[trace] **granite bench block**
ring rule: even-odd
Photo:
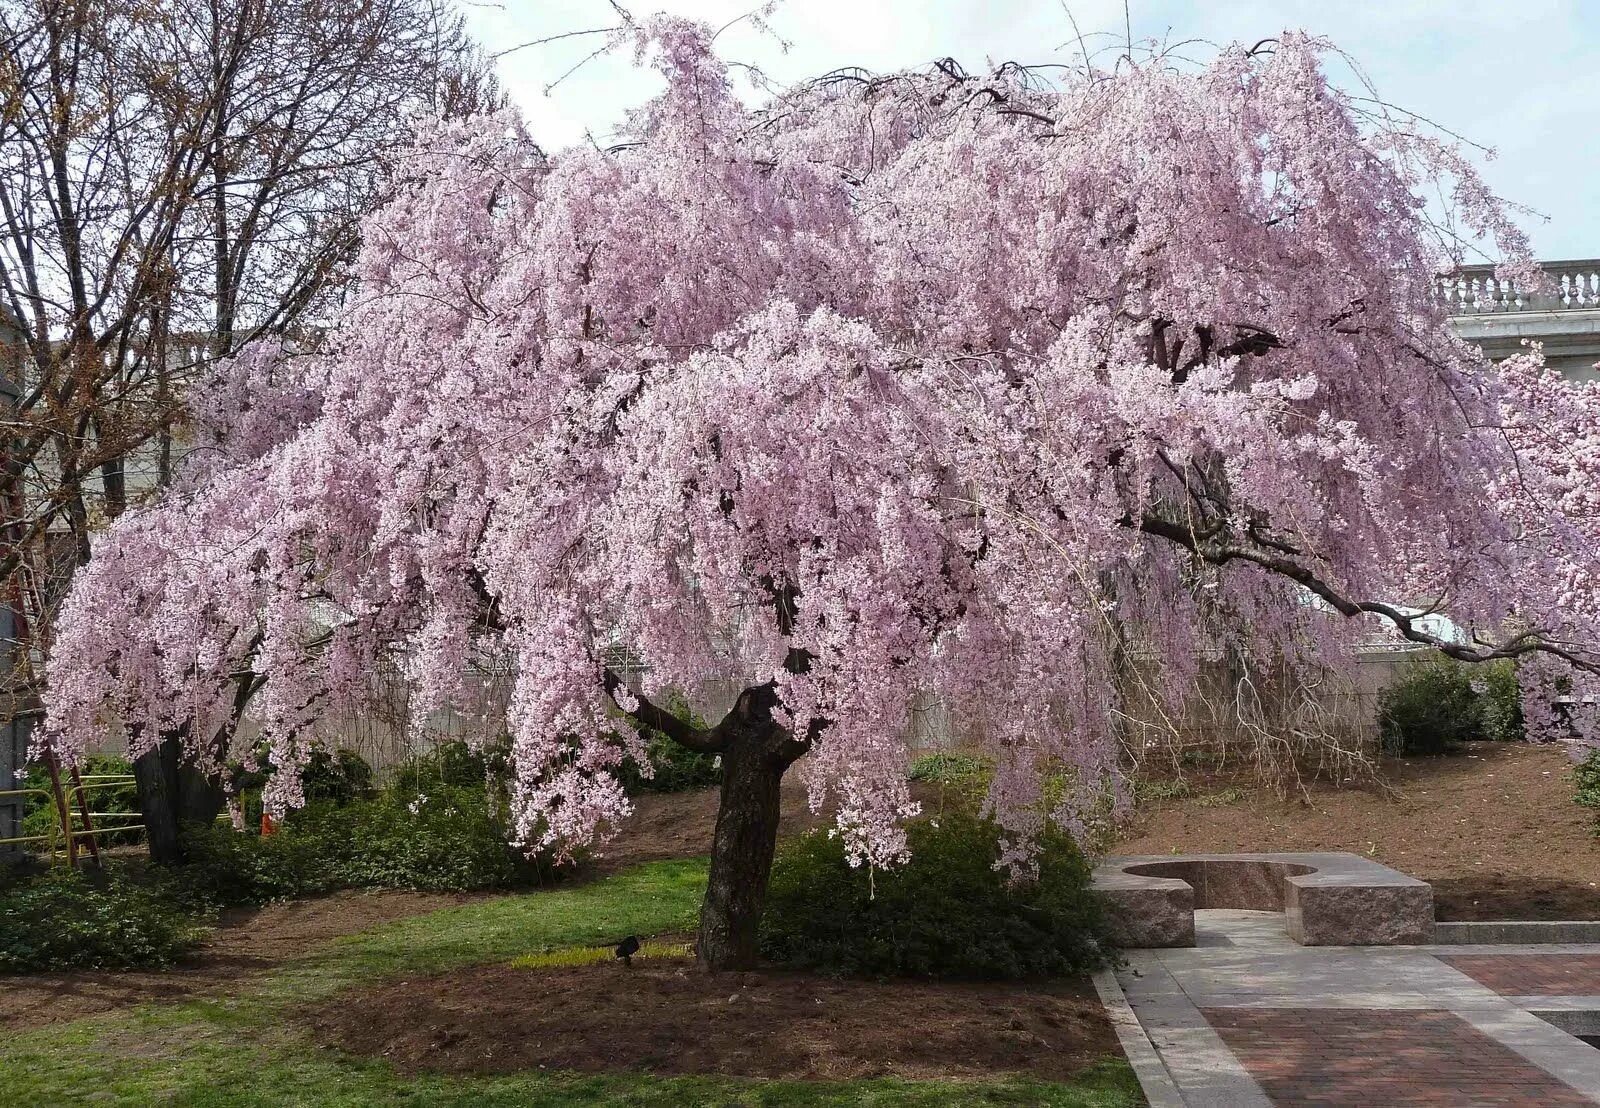
[[[1226,908],[1284,912],[1287,933],[1302,945],[1415,945],[1433,942],[1434,930],[1431,886],[1357,854],[1331,853],[1211,854],[1107,858],[1095,871],[1094,888],[1102,897],[1115,941],[1128,948],[1194,945],[1193,909]]]

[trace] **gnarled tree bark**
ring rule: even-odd
[[[780,813],[780,791],[783,774],[810,746],[811,736],[798,739],[773,719],[778,700],[775,686],[770,683],[744,690],[731,711],[712,729],[697,728],[637,696],[638,706],[625,712],[634,722],[657,731],[692,750],[722,756],[722,780],[707,889],[702,906],[696,953],[699,965],[710,972],[750,969],[757,963],[760,923],[775,852]],[[608,671],[606,685],[613,694],[622,682]]]
[[[760,922],[775,852],[780,812],[780,786],[785,771],[808,747],[775,722],[771,711],[777,706],[776,693],[770,684],[746,691],[715,731],[723,740],[722,782],[718,815],[714,833],[708,886],[702,908],[696,951],[700,964],[708,970],[747,969],[756,964]]]

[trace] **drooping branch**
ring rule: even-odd
[[[1192,329],[1196,346],[1187,359],[1181,359],[1187,336],[1178,336],[1170,345],[1166,333],[1174,326],[1170,320],[1157,318],[1151,322],[1150,357],[1154,363],[1170,374],[1175,385],[1183,385],[1193,370],[1214,358],[1219,360],[1234,357],[1260,357],[1274,350],[1283,350],[1284,343],[1270,330],[1254,324],[1240,322],[1227,324],[1237,336],[1231,341],[1218,344],[1215,326],[1197,325]]]
[[[1600,660],[1592,659],[1543,638],[1538,630],[1524,631],[1499,644],[1464,644],[1429,631],[1419,624],[1420,616],[1388,602],[1352,599],[1311,568],[1285,552],[1288,545],[1274,542],[1261,544],[1269,549],[1259,549],[1203,538],[1185,525],[1147,513],[1138,524],[1141,532],[1176,543],[1206,563],[1220,567],[1234,561],[1249,562],[1299,584],[1348,618],[1374,614],[1387,622],[1406,640],[1434,648],[1454,659],[1476,663],[1540,653],[1558,657],[1576,668],[1600,674]]]

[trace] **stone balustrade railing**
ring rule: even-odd
[[[1516,281],[1497,279],[1492,265],[1466,266],[1438,278],[1438,288],[1453,315],[1463,315],[1517,312],[1544,312],[1600,308],[1600,259],[1540,262],[1553,287],[1545,292],[1522,289]]]

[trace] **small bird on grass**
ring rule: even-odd
[[[641,945],[637,936],[630,935],[620,942],[615,949],[615,955],[631,968],[631,957],[639,951]]]

